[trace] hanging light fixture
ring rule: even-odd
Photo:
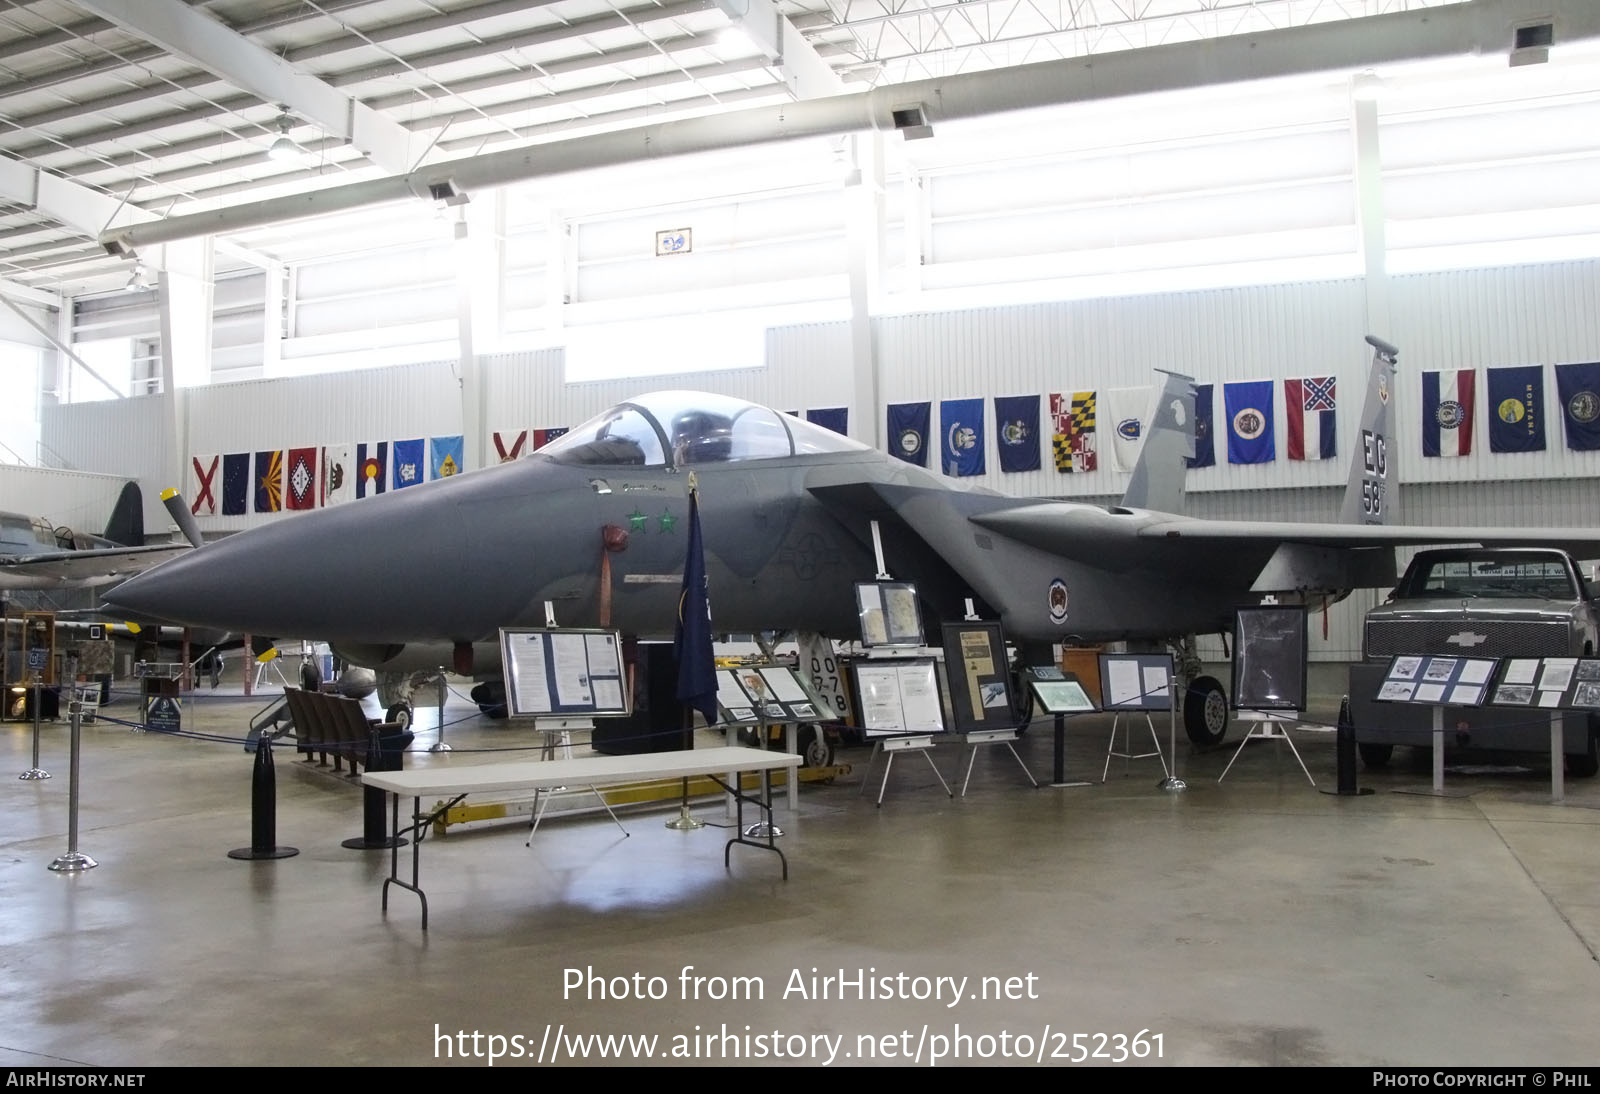
[[[275,122],[279,135],[268,148],[267,154],[269,158],[278,161],[291,161],[301,158],[302,150],[288,134],[294,126],[295,120],[285,107],[281,107],[282,111]]]
[[[129,292],[137,292],[148,291],[151,287],[147,269],[140,260],[136,260],[131,276],[125,286],[125,290]]]

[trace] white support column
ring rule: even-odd
[[[872,321],[872,305],[881,297],[883,240],[883,158],[882,135],[875,133],[852,137],[858,174],[852,174],[845,191],[849,262],[852,402],[856,417],[850,432],[857,439],[878,449],[885,416],[880,399],[879,365],[875,352]]]
[[[459,371],[465,471],[488,465],[487,392],[479,361],[481,355],[490,351],[498,340],[503,278],[499,258],[499,229],[501,222],[501,198],[499,193],[460,206],[454,229],[454,248],[456,269]]]
[[[210,382],[212,339],[212,249],[209,237],[164,245],[164,267],[159,278],[162,346],[161,350],[163,390],[171,393],[181,387],[199,386]]]
[[[285,327],[285,311],[286,275],[283,265],[274,264],[264,269],[264,310],[262,336],[262,377],[270,377],[275,375],[282,359],[283,341],[287,334]]]
[[[920,293],[923,287],[921,274],[926,248],[926,238],[931,230],[927,217],[925,194],[926,181],[921,174],[908,169],[903,185],[904,189],[902,242],[904,273],[901,289],[909,298]]]
[[[573,238],[574,228],[557,210],[551,210],[548,215],[545,278],[545,295],[546,329],[553,333],[558,332],[565,326],[565,307],[574,300],[576,289],[576,256]]]
[[[1364,269],[1367,332],[1385,338],[1391,338],[1390,290],[1387,269],[1385,219],[1379,139],[1378,104],[1375,97],[1381,86],[1377,77],[1368,71],[1352,78],[1352,130],[1355,147],[1355,176],[1357,233]]]

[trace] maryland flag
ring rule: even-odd
[[[1053,423],[1052,440],[1052,454],[1057,471],[1063,473],[1085,472],[1097,470],[1097,457],[1095,443],[1096,419],[1096,392],[1075,392],[1069,397],[1062,394],[1050,394],[1050,411]]]
[[[255,452],[255,511],[259,513],[281,511],[283,507],[283,452],[279,450]]]

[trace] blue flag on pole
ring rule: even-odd
[[[1040,396],[998,397],[994,398],[997,435],[997,448],[1001,470],[1005,472],[1020,472],[1040,469],[1039,421]]]
[[[971,476],[985,474],[985,450],[983,432],[984,398],[961,400],[945,400],[941,402],[942,462],[944,474],[951,476]]]
[[[705,564],[697,491],[690,490],[688,546],[675,637],[675,653],[678,663],[677,700],[702,713],[708,725],[718,722],[717,687]]]
[[[1275,459],[1273,380],[1225,383],[1224,388],[1225,408],[1228,420],[1228,461],[1232,464],[1251,464],[1271,462]]]
[[[1195,387],[1195,432],[1194,439],[1195,455],[1187,460],[1187,466],[1191,468],[1215,466],[1215,453],[1213,411],[1213,384],[1202,384]]]
[[[1561,403],[1568,448],[1576,450],[1600,450],[1600,363],[1560,364],[1555,365],[1559,399]]]
[[[889,454],[920,467],[926,467],[931,409],[930,402],[892,404],[887,407],[887,433]]]
[[[1543,397],[1543,365],[1514,367],[1488,369],[1488,395],[1490,438],[1491,452],[1528,452],[1546,450]]]

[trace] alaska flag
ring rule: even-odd
[[[1195,432],[1194,437],[1195,455],[1186,461],[1190,469],[1215,466],[1214,422],[1213,409],[1213,384],[1202,384],[1195,387]]]
[[[1232,464],[1251,464],[1271,462],[1275,459],[1273,380],[1225,383],[1224,388],[1225,411],[1228,419],[1228,461]]]
[[[1040,396],[996,397],[994,401],[1000,467],[1003,472],[1020,472],[1040,469],[1039,423]]]
[[[941,402],[942,462],[944,474],[951,476],[971,476],[985,474],[985,452],[983,432],[984,398],[960,400],[945,400]]]
[[[249,487],[251,481],[249,453],[234,453],[223,455],[223,479],[221,511],[225,515],[242,515],[248,512]]]
[[[424,456],[424,439],[393,441],[392,487],[396,490],[422,483],[425,477]]]
[[[1561,402],[1568,448],[1576,450],[1600,450],[1600,363],[1560,364],[1555,366],[1559,398]]]
[[[705,564],[697,492],[691,489],[690,495],[687,557],[680,597],[674,647],[678,664],[677,701],[701,712],[708,725],[718,722],[717,687]]]
[[[1539,365],[1488,369],[1488,396],[1491,452],[1521,452],[1542,451],[1546,448],[1545,438],[1543,396],[1543,367]]]
[[[364,443],[357,445],[357,463],[356,498],[360,498],[385,492],[387,482],[388,460],[388,442],[378,442],[370,444]]]
[[[920,467],[926,467],[931,408],[930,402],[892,404],[887,407],[888,449],[891,455]]]
[[[819,425],[841,435],[848,435],[847,421],[848,417],[848,408],[841,407],[837,408],[808,409],[806,413],[806,421]]]

